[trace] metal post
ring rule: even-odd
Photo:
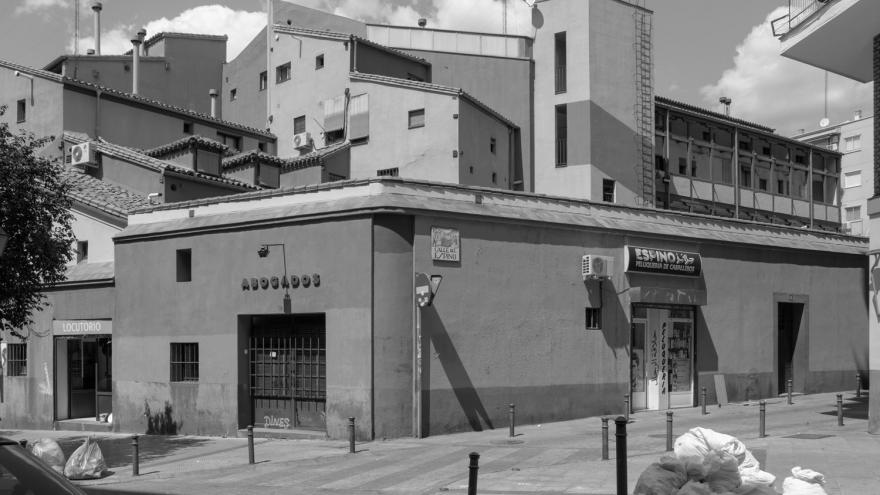
[[[348,423],[349,435],[349,452],[353,454],[356,452],[355,445],[355,417],[349,417],[348,419],[349,425]]]
[[[707,392],[706,387],[702,387],[701,389],[700,398],[701,408],[701,412],[702,416],[707,414],[706,407],[706,398]]]
[[[625,393],[624,397],[625,419],[627,423],[629,422],[630,410],[630,395]]]
[[[673,411],[666,411],[666,451],[673,451]]]
[[[766,419],[766,401],[762,400],[759,402],[760,410],[759,414],[760,418],[759,427],[759,437],[762,438],[767,436],[765,432]]]
[[[509,437],[515,437],[515,405],[511,403],[509,406]]]
[[[605,417],[601,417],[602,425],[602,446],[601,444],[602,452],[602,460],[609,460],[609,449],[608,445],[609,441],[608,422],[609,418]]]
[[[255,462],[254,449],[254,445],[253,426],[248,424],[247,428],[248,448],[248,452],[249,464],[254,464]]]
[[[469,495],[477,495],[477,476],[479,467],[478,463],[480,455],[476,452],[471,452],[469,455],[470,460],[469,467],[468,490],[467,493]]]
[[[837,412],[838,426],[844,426],[843,417],[843,403],[842,394],[838,393],[836,397],[837,397]]]
[[[139,476],[139,454],[138,439],[138,435],[133,435],[132,438],[132,468],[132,476]]]
[[[616,429],[616,447],[617,495],[627,495],[627,457],[626,432],[627,418],[619,416],[615,419]]]
[[[856,398],[860,398],[861,394],[861,378],[860,373],[856,373]]]
[[[786,385],[787,389],[787,401],[788,405],[792,405],[793,403],[792,398],[793,380],[789,378],[787,381]]]

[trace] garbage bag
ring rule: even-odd
[[[711,450],[705,458],[704,463],[707,467],[706,472],[705,481],[711,490],[711,493],[723,493],[732,491],[742,484],[736,457],[724,451],[719,451]]]
[[[687,477],[684,464],[675,457],[665,456],[657,463],[653,463],[644,470],[639,477],[634,491],[634,495],[673,495],[687,482]]]
[[[783,483],[783,495],[827,495],[827,493],[822,487],[825,482],[824,475],[815,471],[808,469],[804,469],[798,466],[791,469],[792,476],[786,478]]]
[[[689,480],[678,492],[673,495],[714,495],[714,493],[711,489],[708,484],[693,480]]]
[[[66,458],[60,446],[55,440],[48,438],[42,438],[31,444],[30,448],[31,452],[60,474],[63,474]]]
[[[694,457],[705,458],[710,451],[722,451],[728,453],[736,458],[739,472],[742,483],[772,485],[775,481],[775,476],[760,469],[760,464],[744,444],[735,437],[721,433],[705,428],[695,427],[676,439],[673,450],[678,458],[689,458]]]
[[[99,446],[91,437],[87,437],[82,445],[73,452],[67,462],[64,469],[64,475],[70,479],[89,479],[100,478],[107,467],[102,453]]]

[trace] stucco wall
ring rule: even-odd
[[[512,128],[482,110],[466,99],[461,99],[459,107],[459,145],[460,149],[458,182],[462,184],[513,189],[513,166],[511,162],[511,141],[513,137]],[[495,139],[495,152],[491,151],[490,145],[493,138]],[[495,181],[491,179],[495,173]],[[469,170],[473,166],[473,173]]]
[[[104,155],[100,155],[99,161],[100,165],[95,174],[98,179],[121,185],[128,189],[145,195],[156,192],[163,192],[162,175],[159,171]]]
[[[74,220],[72,224],[74,235],[77,241],[88,241],[89,250],[88,257],[88,262],[101,262],[113,260],[114,248],[112,240],[112,236],[122,230],[120,226],[111,224],[106,221],[73,209],[73,214]],[[71,248],[75,253],[76,245],[76,241]],[[71,261],[71,265],[77,261],[75,257]]]
[[[165,174],[163,202],[175,202],[203,198],[221,196],[246,191],[237,187],[232,187],[219,183],[214,183],[197,180],[190,180],[184,177],[173,174]]]
[[[222,66],[222,72],[223,88],[218,97],[223,100],[223,118],[227,120],[258,128],[265,128],[267,124],[266,105],[266,91],[259,90],[259,74],[266,70],[266,34],[264,28],[244,49],[237,57]],[[236,100],[230,101],[229,95],[231,89],[236,89]]]
[[[16,77],[13,70],[0,67],[0,93],[3,97],[0,106],[6,106],[5,114],[0,115],[0,122],[8,123],[10,131],[16,133],[20,130],[29,131],[40,137],[47,136],[55,136],[57,141],[47,144],[43,149],[43,153],[49,156],[61,157],[61,154],[57,144],[63,130],[59,116],[59,111],[62,107],[62,84],[37,77],[33,78],[33,104],[31,104],[31,81],[24,77]],[[17,101],[25,99],[26,109],[25,122],[17,123]]]
[[[408,79],[410,75],[418,77],[423,81],[430,82],[430,67],[415,61],[363,43],[357,43],[353,71],[365,73],[382,75],[404,79]]]

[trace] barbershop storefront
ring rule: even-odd
[[[52,327],[56,376],[55,383],[55,420],[90,418],[99,421],[106,421],[107,416],[112,410],[112,320],[53,320]]]

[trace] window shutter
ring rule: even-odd
[[[369,137],[369,107],[368,94],[362,94],[351,98],[350,105],[350,124],[349,139],[353,140]]]

